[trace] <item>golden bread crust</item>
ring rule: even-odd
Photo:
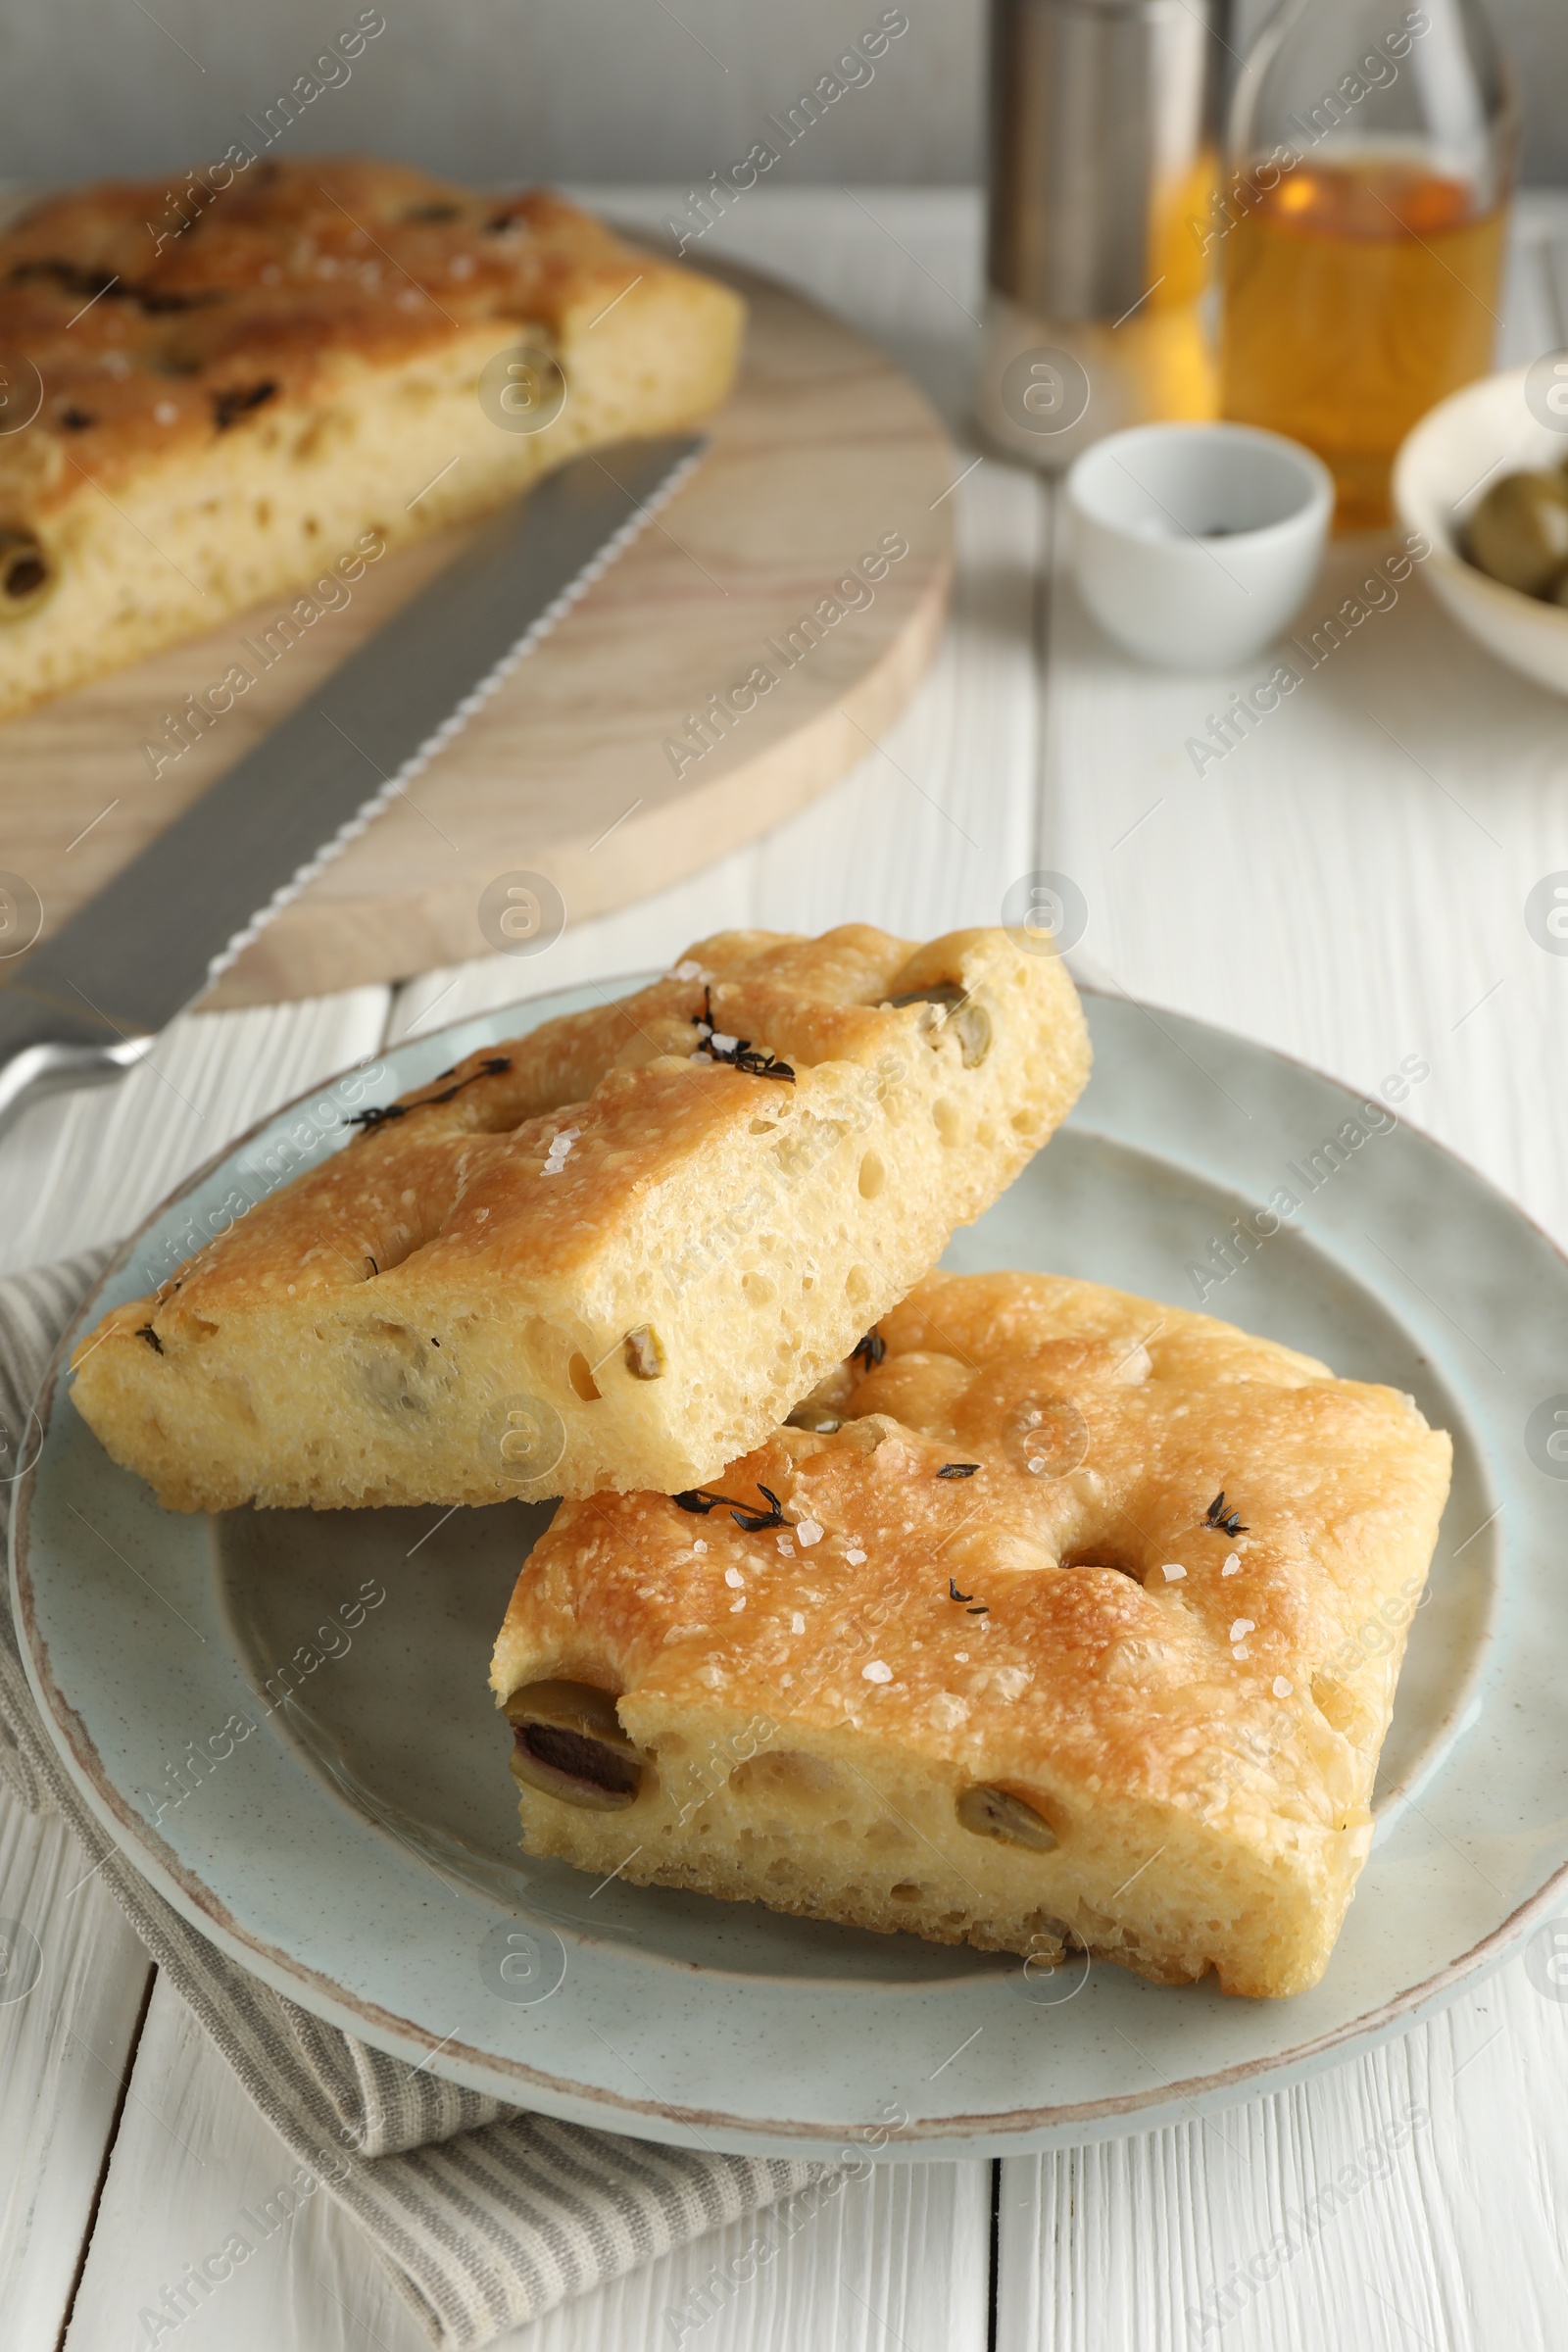
[[[497,1699],[553,1677],[616,1693],[620,1722],[652,1766],[635,1805],[614,1820],[525,1786],[524,1844],[592,1870],[753,1899],[833,1920],[1039,1954],[1074,1942],[1165,1982],[1216,1971],[1226,1991],[1286,1994],[1321,1976],[1371,1839],[1369,1799],[1408,1624],[1420,1595],[1448,1484],[1450,1444],[1392,1390],[1335,1379],[1321,1364],[1206,1317],[1059,1277],[935,1275],[880,1322],[883,1361],[848,1367],[767,1443],[726,1468],[711,1489],[768,1520],[767,1489],[791,1525],[744,1528],[724,1506],[695,1514],[661,1494],[622,1494],[564,1505],[523,1568],[494,1656]],[[971,1789],[1003,1790],[1048,1823],[1052,1850],[1031,1851],[961,1827],[955,1805]]]
[[[1066,1114],[1088,1075],[1088,1033],[1065,967],[992,931],[954,934],[921,950],[865,926],[847,926],[817,942],[740,932],[700,943],[670,975],[631,997],[480,1053],[393,1108],[347,1148],[253,1207],[157,1296],[113,1310],[77,1351],[74,1401],[114,1456],[148,1478],[171,1507],[457,1501],[692,1483],[763,1435],[937,1256],[956,1223],[978,1216]]]
[[[710,412],[730,388],[745,312],[738,297],[712,280],[626,245],[606,226],[548,190],[489,196],[405,167],[360,159],[265,160],[234,178],[181,233],[154,237],[167,196],[162,183],[109,182],[46,201],[0,236],[0,353],[29,360],[43,381],[42,407],[33,424],[0,439],[0,532],[34,539],[51,579],[40,601],[0,593],[0,715],[221,619],[351,554],[368,533],[390,546],[489,510],[578,450],[619,437],[680,429]],[[524,341],[560,365],[568,389],[560,416],[535,433],[504,431],[480,408],[477,386],[484,364]]]

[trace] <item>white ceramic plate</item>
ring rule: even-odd
[[[896,2108],[908,2116],[893,2147],[933,2156],[1048,2145],[1145,2128],[1283,2082],[1364,2046],[1446,1998],[1498,1957],[1545,1904],[1568,1857],[1568,1468],[1545,1446],[1568,1393],[1568,1264],[1471,1170],[1396,1124],[1348,1146],[1315,1192],[1295,1176],[1356,1113],[1355,1098],[1323,1077],[1223,1033],[1114,1000],[1090,998],[1097,1068],[1080,1112],[949,1257],[957,1268],[1051,1268],[1188,1303],[1188,1269],[1242,1210],[1285,1186],[1307,1198],[1301,1215],[1206,1298],[1211,1311],[1409,1393],[1455,1438],[1455,1480],[1427,1600],[1417,1616],[1379,1781],[1379,1836],[1325,1982],[1285,2003],[1227,2000],[1209,1985],[1165,1989],[1084,1960],[1032,1983],[1014,1960],[820,1926],[680,1893],[590,1881],[518,1852],[506,1728],[484,1687],[489,1650],[537,1509],[170,1515],[99,1450],[57,1370],[45,1392],[43,1446],[19,1498],[13,1569],[19,1624],[38,1700],[87,1803],[174,1905],[275,1987],[372,2042],[522,2105],[649,2136],[725,2147],[824,2153]],[[470,1051],[601,997],[584,988],[485,1016],[395,1051],[370,1080],[345,1081],[269,1121],[184,1189],[129,1244],[77,1321],[148,1290],[202,1231],[277,1179],[290,1147],[307,1162],[334,1149],[355,1094],[385,1101]]]

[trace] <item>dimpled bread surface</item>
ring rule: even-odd
[[[1082,1010],[1064,965],[998,929],[956,933],[918,948],[862,925],[817,939],[737,932],[701,942],[668,976],[623,1001],[549,1022],[522,1039],[483,1050],[410,1096],[326,1160],[254,1205],[156,1294],[111,1310],[75,1354],[74,1402],[114,1458],[144,1476],[169,1507],[454,1503],[694,1484],[760,1441],[938,1257],[956,1224],[978,1217],[1060,1122],[1084,1086],[1091,1056]]]
[[[1166,1984],[1214,1973],[1231,1994],[1289,1995],[1322,1976],[1371,1842],[1370,1795],[1410,1618],[1420,1598],[1447,1490],[1451,1446],[1396,1392],[1335,1378],[1319,1363],[1207,1317],[1054,1276],[930,1276],[880,1323],[874,1348],[824,1383],[788,1425],[711,1482],[754,1524],[649,1493],[564,1505],[523,1567],[494,1654],[493,1688],[514,1722],[525,1847],[595,1874],[697,1889],[846,1924],[1058,1959],[1078,1947]],[[609,1751],[619,1810],[598,1810],[596,1750],[533,1729],[539,1686],[612,1694],[624,1747]]]
[[[48,199],[0,235],[0,347],[21,400],[36,369],[43,393],[34,421],[0,440],[0,718],[187,636],[341,563],[363,566],[367,533],[374,553],[492,510],[564,459],[602,443],[688,428],[716,409],[731,387],[745,319],[741,299],[717,281],[626,245],[593,218],[545,189],[489,196],[388,162],[312,157],[258,161],[215,191],[178,233],[165,182],[110,182]],[[538,431],[505,429],[477,395],[485,365],[526,344],[539,363],[522,388],[543,417],[564,375],[565,403]]]

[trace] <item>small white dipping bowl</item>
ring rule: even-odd
[[[1526,401],[1527,367],[1485,377],[1447,397],[1419,421],[1400,447],[1394,471],[1393,494],[1397,516],[1407,531],[1420,531],[1433,550],[1423,568],[1433,590],[1459,625],[1498,660],[1557,694],[1568,695],[1568,610],[1540,601],[1489,577],[1467,562],[1459,550],[1464,524],[1486,491],[1507,472],[1531,469],[1555,470],[1568,457],[1568,434],[1540,421]]]
[[[1172,669],[1220,669],[1251,657],[1277,637],[1297,613],[1316,574],[1333,511],[1334,487],[1327,469],[1309,451],[1284,437],[1251,426],[1222,422],[1151,424],[1108,436],[1075,460],[1065,482],[1072,558],[1080,594],[1105,630],[1135,656]]]

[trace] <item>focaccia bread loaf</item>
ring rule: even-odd
[[[145,1476],[172,1508],[458,1502],[693,1484],[758,1442],[938,1256],[955,1225],[979,1216],[1069,1110],[1089,1072],[1087,1028],[1066,967],[997,929],[953,934],[917,949],[869,927],[848,926],[814,941],[755,932],[700,942],[671,975],[629,998],[476,1054],[386,1110],[339,1153],[257,1205],[157,1295],[115,1309],[77,1351],[74,1401],[113,1456]]]
[[[781,1430],[699,1494],[615,1495],[563,1507],[523,1567],[494,1654],[493,1687],[513,1722],[525,1848],[592,1872],[759,1902],[830,1921],[1058,1959],[1078,1947],[1167,1984],[1214,1973],[1227,1993],[1288,1995],[1321,1978],[1371,1841],[1370,1797],[1409,1622],[1422,1591],[1447,1491],[1451,1445],[1395,1391],[1336,1379],[1319,1363],[1209,1318],[1076,1281],[1032,1275],[930,1276],[881,1323],[867,1346]]]
[[[175,233],[162,183],[111,182],[48,200],[0,236],[0,348],[15,408],[42,381],[34,421],[0,437],[0,717],[199,631],[341,561],[364,563],[364,541],[395,545],[496,507],[564,459],[597,444],[686,428],[710,413],[730,389],[745,316],[740,298],[714,280],[626,245],[596,220],[547,190],[486,196],[397,164],[316,158],[253,163]],[[540,357],[534,377],[501,388],[544,417],[565,385],[561,412],[536,431],[508,429],[479,398],[480,370],[524,343]]]

